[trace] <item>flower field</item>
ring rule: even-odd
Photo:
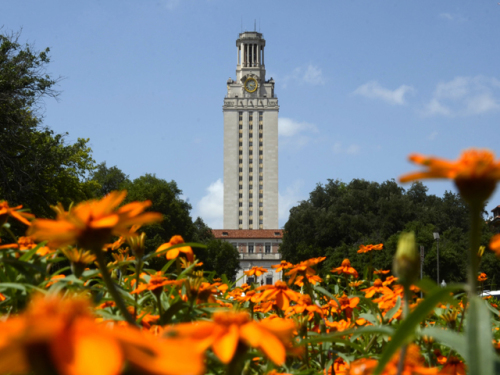
[[[273,285],[262,285],[262,276],[267,270],[257,266],[245,273],[257,282],[240,286],[224,277],[215,278],[213,273],[204,272],[193,251],[199,244],[185,243],[181,236],[175,236],[152,253],[145,254],[142,227],[160,221],[162,215],[146,210],[152,202],[135,202],[122,205],[127,192],[112,192],[101,200],[87,201],[66,209],[61,205],[55,206],[56,219],[36,218],[20,206],[12,207],[5,201],[0,201],[0,222],[3,241],[0,245],[0,374],[9,374],[111,375],[120,374],[416,374],[494,374],[500,366],[500,301],[480,296],[478,285],[488,278],[477,270],[484,251],[500,251],[500,235],[493,237],[488,250],[479,247],[478,229],[483,205],[500,179],[500,164],[488,151],[468,150],[455,162],[414,155],[410,159],[428,169],[401,177],[403,182],[430,177],[452,179],[472,211],[470,240],[468,282],[441,287],[429,280],[419,280],[419,256],[413,233],[401,233],[392,270],[355,270],[347,258],[327,275],[318,274],[317,267],[326,257],[319,257],[292,264],[284,260],[273,268],[283,276]],[[384,244],[362,244],[358,251],[358,257],[370,257],[372,251],[384,251]],[[150,268],[150,261],[163,256],[167,262],[160,271]],[[26,226],[26,236],[16,237],[11,230],[12,223]]]

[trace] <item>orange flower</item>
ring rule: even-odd
[[[331,270],[332,273],[336,273],[340,274],[342,273],[348,275],[353,275],[356,279],[358,276],[358,274],[356,270],[352,267],[351,266],[349,259],[344,259],[342,262],[340,267],[335,268]]]
[[[52,285],[56,283],[62,279],[64,279],[66,276],[62,274],[58,275],[56,275],[52,276],[50,280],[47,283],[45,287],[48,288]]]
[[[349,283],[348,285],[353,288],[356,288],[363,285],[364,284],[364,280],[357,280],[359,281],[354,281]]]
[[[365,292],[365,297],[367,298],[371,298],[376,293],[388,294],[393,292],[388,288],[389,287],[384,286],[381,279],[376,279],[371,287],[362,290],[360,291]]]
[[[425,366],[425,361],[421,354],[418,346],[414,344],[410,344],[407,348],[402,375],[431,375],[438,374],[438,368],[430,368]],[[354,375],[367,375],[372,374],[377,366],[378,362],[376,359],[364,358],[351,362],[349,374]],[[392,358],[381,373],[383,375],[393,375],[398,374],[398,366],[400,358],[400,351],[398,351]]]
[[[480,275],[478,275],[477,279],[479,282],[483,282],[487,280],[487,275],[484,273],[480,273]]]
[[[271,268],[275,269],[275,272],[279,273],[286,269],[293,267],[294,266],[290,263],[284,260],[282,260],[280,264],[275,265],[271,265]]]
[[[182,253],[185,255],[189,262],[194,262],[194,254],[191,247],[186,246],[184,247],[178,247],[174,249],[167,251],[166,256],[168,260],[176,259]],[[169,248],[175,245],[185,243],[184,239],[180,235],[176,235],[171,238],[169,242],[161,245],[155,252],[160,252]]]
[[[133,202],[116,209],[126,197],[126,191],[119,192],[115,191],[109,194],[100,200],[91,200],[78,204],[66,213],[61,205],[56,207],[57,216],[56,220],[46,219],[38,219],[34,221],[28,233],[36,240],[49,240],[49,246],[56,247],[77,243],[79,247],[96,251],[102,248],[112,235],[127,235],[131,226],[135,224],[146,224],[160,221],[162,217],[161,213],[147,212],[142,212],[151,205],[151,201],[141,202]]]
[[[317,305],[313,304],[310,296],[306,294],[306,295],[299,294],[299,298],[294,306],[290,306],[286,311],[287,316],[295,314],[301,314],[308,315],[308,320],[312,320],[314,317],[314,313],[318,313],[320,317],[324,315],[322,308]]]
[[[18,211],[22,208],[22,204],[16,207],[10,207],[7,201],[2,200],[0,203],[0,226],[6,223],[9,216],[14,218],[26,225],[30,226],[32,224],[26,219],[31,219],[35,218],[35,215],[25,212]]]
[[[407,182],[429,178],[440,178],[453,179],[463,198],[467,201],[479,200],[481,202],[485,201],[495,189],[497,181],[500,180],[500,161],[494,161],[495,156],[491,151],[487,150],[470,149],[463,152],[457,161],[451,161],[432,157],[428,157],[418,154],[413,154],[408,158],[413,162],[429,168],[425,171],[411,173],[400,177],[400,182]]]
[[[162,275],[161,271],[158,271],[155,275],[151,275],[148,283],[141,283],[135,290],[130,293],[135,294],[140,293],[146,290],[149,290],[156,294],[162,292],[165,285],[171,285],[173,284],[178,285],[181,281],[174,280],[170,280]]]
[[[372,272],[376,275],[382,274],[384,275],[390,273],[390,270],[375,270]]]
[[[351,298],[344,294],[342,297],[338,298],[340,305],[341,310],[344,310],[347,318],[352,318],[352,312],[354,308],[356,308],[359,303],[360,299],[359,297],[355,297]]]
[[[500,234],[497,234],[491,238],[489,246],[492,251],[495,252],[496,256],[499,257],[500,257]]]
[[[371,244],[364,246],[366,245],[360,245],[360,249],[356,252],[359,253],[366,253],[370,251],[377,250],[382,250],[383,248],[383,244],[382,243],[375,245]]]
[[[280,365],[284,363],[286,354],[286,347],[291,343],[295,325],[294,321],[277,318],[273,319],[265,319],[259,322],[254,321],[250,319],[250,315],[246,312],[224,311],[213,314],[213,321],[200,321],[196,323],[179,324],[171,329],[181,337],[189,338],[199,342],[199,346],[205,348],[211,347],[215,354],[224,364],[228,364],[232,359],[235,354],[239,343],[256,348],[260,350],[272,360],[275,364]]]
[[[289,283],[290,284],[294,283],[299,286],[303,286],[303,280],[306,279],[311,283],[315,284],[322,279],[316,276],[316,271],[312,267],[326,259],[326,257],[318,257],[316,258],[312,258],[308,260],[300,262],[299,264],[293,266],[285,275],[290,276]]]
[[[342,320],[330,322],[331,321],[325,320],[325,323],[327,327],[328,327],[330,332],[341,332],[354,327],[354,322],[353,324],[349,318],[346,320]]]
[[[120,374],[126,361],[139,373],[159,375],[202,374],[204,370],[202,351],[196,349],[191,341],[172,339],[160,340],[140,330],[125,326],[112,330],[106,325],[96,324],[90,312],[89,302],[81,298],[63,299],[55,296],[45,299],[39,297],[34,300],[24,314],[0,322],[0,329],[2,336],[0,343],[0,373],[25,373],[33,371],[38,374],[82,375],[87,374],[114,375]]]
[[[466,375],[466,368],[465,364],[461,360],[454,356],[452,356],[447,360],[446,360],[444,365],[442,369],[441,370],[440,374],[447,375]]]
[[[349,366],[341,357],[337,357],[331,367],[328,368],[328,373],[324,372],[325,374],[326,375],[333,375],[331,374],[340,375],[346,375],[348,374]]]
[[[250,270],[242,272],[247,276],[253,276],[255,275],[257,277],[262,275],[269,271],[268,270],[268,269],[262,267],[256,266],[255,266],[250,269]]]
[[[289,307],[291,301],[297,301],[301,294],[289,289],[286,283],[282,281],[278,281],[273,285],[264,285],[255,289],[259,291],[264,290],[265,291],[259,295],[259,301],[263,301],[276,300],[275,304],[279,307],[278,308],[284,311]]]

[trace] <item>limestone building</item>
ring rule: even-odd
[[[254,282],[272,284],[283,276],[275,273],[271,266],[280,263],[281,255],[278,251],[284,233],[279,228],[278,215],[278,100],[275,95],[275,83],[273,79],[266,80],[265,57],[265,41],[262,34],[254,31],[240,33],[236,45],[236,80],[230,78],[227,82],[227,91],[223,106],[224,136],[224,186],[223,229],[213,231],[215,237],[231,242],[240,253],[240,270],[238,274],[238,284],[245,282]],[[257,280],[243,275],[243,271],[254,266],[266,267],[270,271]]]
[[[264,60],[265,41],[259,32],[243,32],[236,41],[237,58],[236,81],[230,78],[227,83],[227,94],[224,100],[223,110],[224,124],[224,229],[278,229],[278,101],[274,93],[274,82],[271,78],[267,82]]]

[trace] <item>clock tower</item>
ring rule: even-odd
[[[241,32],[236,42],[237,56],[236,81],[231,78],[227,81],[227,93],[223,104],[224,129],[224,229],[258,230],[278,228],[278,101],[274,93],[275,84],[273,79],[266,80],[264,56],[265,41],[260,32]]]

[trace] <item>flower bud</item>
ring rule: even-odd
[[[420,259],[415,240],[415,236],[413,232],[401,234],[398,243],[397,251],[396,252],[393,263],[393,271],[401,284],[408,287],[418,279],[420,264]]]
[[[146,235],[143,231],[140,235],[135,234],[127,238],[127,242],[128,242],[132,251],[132,252],[137,259],[141,258],[144,254],[145,248],[145,243],[144,245]]]

